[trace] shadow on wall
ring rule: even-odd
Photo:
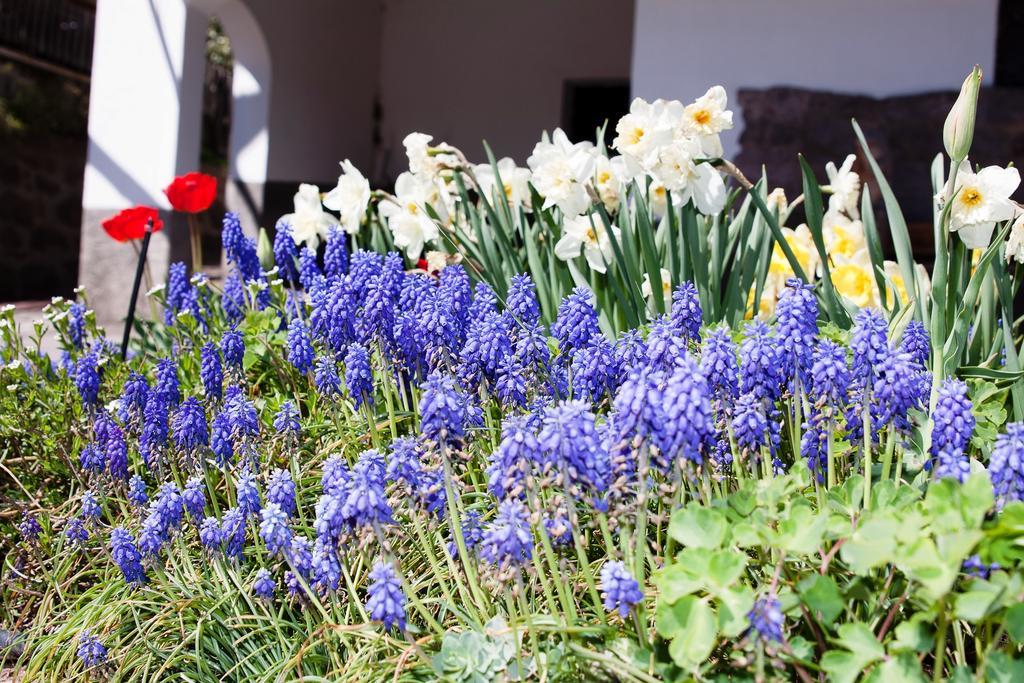
[[[952,91],[879,98],[782,87],[759,90],[741,90],[737,96],[745,118],[737,164],[751,178],[760,177],[762,163],[767,170],[769,187],[783,187],[791,200],[801,193],[801,178],[797,155],[804,154],[822,183],[827,182],[824,169],[828,160],[840,165],[847,154],[858,152],[858,145],[850,121],[856,119],[904,211],[919,260],[930,264],[933,246],[930,167],[935,155],[943,151],[942,130],[945,118],[958,93]],[[1018,113],[1024,109],[1024,88],[984,88],[979,100],[976,131],[971,152],[971,162],[983,166],[992,164],[1021,166],[1024,162],[1024,121]],[[885,211],[865,159],[859,154],[853,169],[872,185],[872,194],[880,227],[885,223]]]

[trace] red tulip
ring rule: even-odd
[[[207,210],[215,199],[217,186],[216,177],[196,172],[192,172],[177,177],[164,191],[173,208],[178,211],[188,213],[197,213]]]
[[[159,232],[163,227],[163,222],[159,217],[157,209],[145,206],[136,206],[122,211],[102,222],[102,226],[109,236],[120,242],[125,242],[130,240],[143,238],[147,223],[152,218],[153,224],[153,232]]]

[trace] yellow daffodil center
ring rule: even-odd
[[[706,125],[710,122],[712,117],[710,112],[705,109],[701,109],[693,113],[693,121],[699,125]]]
[[[794,274],[788,259],[779,244],[775,244],[769,268],[769,273],[790,276]],[[788,241],[788,243],[801,266],[805,271],[809,270],[810,262],[810,254],[803,244]]]
[[[892,275],[890,279],[895,288],[895,296],[901,304],[909,301],[909,297],[902,276],[898,275]],[[893,287],[887,287],[887,293],[889,296],[893,296]]]
[[[406,204],[408,212],[414,215],[418,215],[419,211],[419,208],[417,204],[412,202]]]
[[[631,129],[626,136],[627,144],[634,145],[639,144],[645,135],[645,131],[642,127],[636,126]]]
[[[506,198],[511,199],[513,192],[512,186],[508,183],[503,183],[503,187]]]
[[[609,182],[611,178],[611,173],[607,171],[603,171],[598,174],[597,180],[599,185],[605,184]]]
[[[598,240],[597,235],[594,229],[592,228],[587,230],[586,236],[587,242],[591,244],[596,244]]]
[[[979,206],[983,201],[983,195],[977,188],[971,187],[967,187],[962,190],[961,195],[961,203],[971,208]]]
[[[834,227],[834,234],[835,238],[832,251],[833,252],[849,257],[853,256],[859,246],[853,236],[841,227]]]
[[[874,284],[868,272],[856,264],[842,264],[835,267],[832,271],[832,278],[837,290],[852,301],[856,306],[863,307],[871,303]]]

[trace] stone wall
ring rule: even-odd
[[[0,176],[0,301],[47,299],[54,295],[69,295],[77,284],[79,243],[81,226],[81,196],[86,154],[85,109],[88,85],[11,63],[0,63]]]
[[[885,98],[877,98],[782,87],[759,90],[740,90],[738,97],[745,121],[737,164],[751,178],[759,177],[762,163],[767,169],[770,187],[783,186],[790,200],[801,193],[801,177],[796,155],[803,153],[823,184],[827,181],[823,167],[830,160],[839,165],[848,153],[858,153],[855,168],[872,186],[876,215],[884,235],[885,213],[865,159],[859,154],[857,141],[849,120],[856,119],[904,211],[918,257],[928,262],[932,255],[930,166],[936,154],[942,151],[942,126],[956,96],[956,92],[936,92]],[[981,94],[971,162],[983,165],[1013,163],[1020,168],[1024,161],[1024,88],[984,88]]]

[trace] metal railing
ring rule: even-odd
[[[22,57],[27,61],[60,67],[80,74],[89,75],[91,67],[95,13],[95,3],[71,0],[0,0],[0,46],[4,53],[15,58]]]

